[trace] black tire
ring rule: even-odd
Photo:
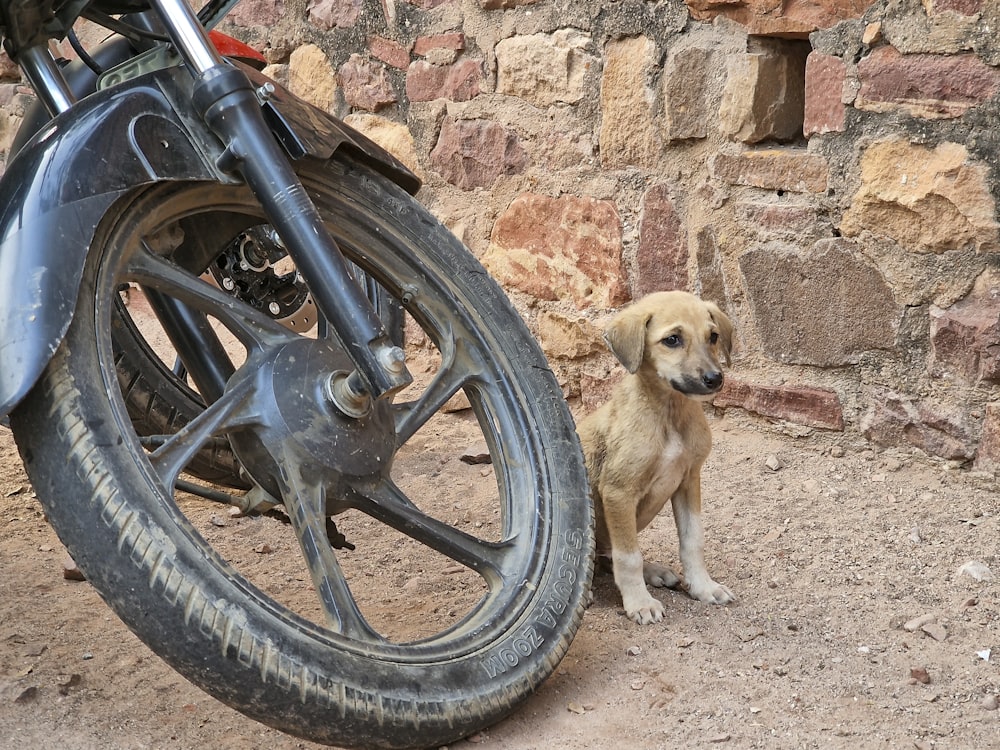
[[[234,409],[211,433],[244,446],[258,443],[284,459],[277,479],[304,550],[292,549],[286,560],[313,559],[305,571],[328,599],[317,596],[327,621],[291,610],[239,561],[227,561],[209,542],[228,532],[200,522],[190,500],[175,491],[178,468],[210,433],[176,438],[156,457],[144,451],[119,386],[111,334],[114,305],[121,283],[136,280],[229,321],[246,311],[191,274],[170,276],[139,244],[166,228],[230,214],[247,225],[261,222],[254,202],[241,189],[202,184],[153,186],[106,218],[88,260],[72,326],[39,382],[12,416],[14,434],[34,487],[54,527],[85,574],[119,616],[160,656],[205,691],[261,722],[313,741],[352,747],[436,747],[475,732],[509,714],[557,667],[580,623],[592,568],[592,519],[582,458],[569,410],[539,348],[501,291],[467,250],[412,198],[381,177],[348,161],[300,165],[300,176],[344,253],[398,300],[431,342],[441,362],[428,386],[355,422],[315,409],[308,420],[357,437],[367,462],[354,463],[353,445],[323,448],[301,461],[289,437],[273,446],[273,423],[252,421],[283,396],[276,387],[239,391],[240,373],[282,372],[281,390],[300,377],[311,384],[292,351],[338,358],[329,342],[300,338],[274,348],[248,349],[253,361],[230,380],[230,390],[205,415]],[[458,530],[454,519],[434,503],[445,487],[418,485],[402,494],[390,466],[395,455],[440,423],[435,415],[450,396],[464,390],[491,456],[496,482],[495,533]],[[473,583],[454,590],[472,598],[416,636],[382,632],[350,607],[367,608],[367,586],[391,595],[393,584],[378,577],[379,559],[361,560],[346,575],[343,570],[367,550],[364,530],[380,523],[396,531],[415,555],[439,553]],[[352,536],[357,553],[318,551],[308,503],[364,522]],[[243,318],[242,334],[279,335],[251,316]],[[280,563],[276,552],[266,564],[270,583]],[[315,454],[337,466],[317,468]]]

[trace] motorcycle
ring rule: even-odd
[[[0,417],[7,417],[33,487],[60,539],[107,604],[154,652],[203,690],[258,721],[305,739],[351,747],[423,747],[444,745],[490,725],[515,710],[557,666],[579,626],[592,571],[593,521],[580,449],[562,393],[524,322],[472,254],[415,199],[420,182],[406,167],[358,132],[297,98],[255,69],[253,56],[212,31],[237,0],[211,0],[197,14],[182,0],[0,0],[4,44],[45,109],[27,115],[0,183]],[[464,508],[441,505],[435,491],[394,473],[395,457],[415,448],[457,395],[464,395],[488,451],[496,486],[488,523],[464,523]],[[445,560],[468,579],[460,603],[417,631],[371,616],[369,587],[387,586],[361,532],[374,526],[393,531],[407,548]],[[282,518],[298,553],[267,564],[263,577],[201,524],[191,496]],[[298,563],[311,587],[306,605],[277,593],[267,575]],[[116,35],[93,52],[80,48],[71,29],[83,17]],[[404,332],[416,332],[431,354],[419,379],[410,373]],[[79,64],[54,60],[49,41],[67,38],[80,50]],[[142,297],[167,345],[133,311],[133,296]],[[348,514],[369,520],[349,541],[336,525]]]

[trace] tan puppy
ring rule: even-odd
[[[711,433],[700,401],[709,400],[723,385],[720,358],[728,364],[734,327],[728,317],[714,304],[682,291],[653,293],[616,314],[605,331],[605,341],[629,373],[614,389],[609,400],[578,425],[596,510],[598,555],[610,553],[615,581],[621,593],[626,614],[640,625],[662,620],[664,605],[652,596],[645,586],[674,587],[682,581],[671,568],[643,561],[637,537],[670,499],[679,536],[679,554],[688,593],[699,600],[723,605],[736,599],[729,589],[710,578],[704,563],[701,518],[700,470],[711,449]]]

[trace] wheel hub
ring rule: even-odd
[[[354,365],[344,352],[325,341],[301,338],[284,345],[269,364],[261,368],[260,376],[268,380],[259,384],[273,394],[273,409],[264,417],[267,424],[266,442],[276,439],[292,449],[295,457],[326,476],[366,476],[387,470],[395,449],[395,431],[390,406],[385,400],[378,400],[361,416],[348,416],[336,407],[329,398],[331,375],[353,371]]]

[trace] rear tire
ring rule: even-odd
[[[383,178],[349,161],[300,165],[300,176],[343,252],[394,297],[423,332],[438,363],[428,384],[354,422],[317,408],[308,422],[310,431],[321,421],[345,423],[340,434],[359,435],[357,445],[327,445],[331,465],[319,468],[272,443],[276,428],[258,418],[284,395],[251,379],[239,401],[240,363],[225,395],[205,413],[234,410],[212,428],[212,440],[242,440],[249,433],[273,455],[289,456],[275,482],[301,492],[282,496],[303,549],[268,561],[268,579],[255,578],[239,559],[226,559],[225,533],[199,523],[189,500],[176,491],[179,456],[195,456],[201,443],[181,434],[154,456],[144,450],[119,384],[112,334],[114,298],[144,262],[161,269],[142,249],[170,230],[226,215],[260,223],[259,209],[244,190],[214,185],[159,185],[136,196],[103,223],[89,257],[72,326],[39,382],[12,416],[13,431],[30,477],[55,529],[90,581],[131,629],[174,668],[218,699],[273,727],[315,741],[351,747],[437,747],[479,730],[512,712],[554,670],[579,626],[592,569],[593,533],[585,470],[571,415],[536,343],[499,288],[467,250],[412,198]],[[411,636],[406,612],[381,631],[361,614],[373,597],[396,593],[377,574],[383,561],[363,557],[380,532],[352,536],[358,552],[319,550],[301,540],[316,541],[294,516],[317,498],[327,514],[358,514],[400,532],[415,558],[440,553],[471,582],[458,591],[457,615]],[[489,450],[496,479],[496,501],[482,523],[468,524],[463,516],[476,508],[435,504],[444,488],[402,490],[389,464],[436,424],[445,402],[462,391]],[[281,566],[297,562],[320,590],[331,590],[317,617],[268,591]],[[211,314],[219,298],[193,272],[180,282],[141,276],[142,283]],[[304,361],[262,348],[249,350],[253,373],[285,367],[278,386],[297,381]],[[300,338],[277,348],[338,356],[329,342]],[[264,324],[249,323],[243,333],[276,335]],[[379,454],[366,463],[351,459],[355,451]],[[497,528],[495,539],[478,528]],[[216,307],[220,321],[232,311]]]

